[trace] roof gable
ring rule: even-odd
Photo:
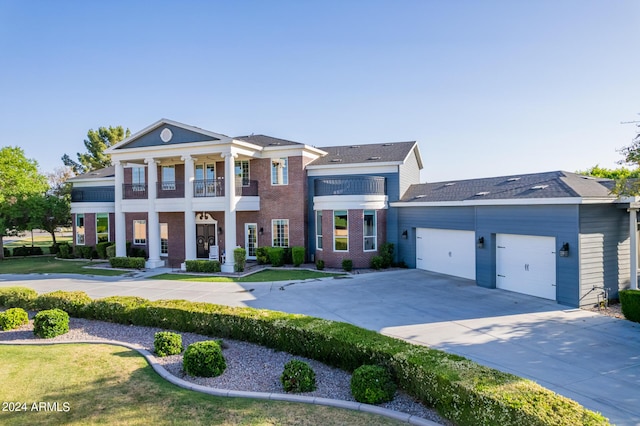
[[[132,136],[112,147],[107,151],[118,151],[135,148],[154,147],[190,143],[218,141],[228,136],[215,133],[192,126],[165,119],[162,119]]]
[[[570,198],[615,198],[610,194],[609,179],[596,179],[578,174],[561,171],[549,172],[454,181],[418,184],[411,185],[401,199],[402,202],[451,202],[491,200]]]
[[[353,164],[362,163],[366,164],[387,163],[403,163],[414,148],[416,141],[409,142],[401,142],[339,146],[327,147],[319,147],[328,154],[313,161],[309,166],[336,166],[342,164]]]

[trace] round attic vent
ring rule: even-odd
[[[161,131],[160,136],[161,140],[165,143],[169,142],[172,138],[173,135],[171,130],[169,128],[165,128]]]

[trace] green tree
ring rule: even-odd
[[[69,226],[71,223],[70,200],[64,196],[60,197],[50,194],[34,194],[17,203],[17,208],[27,212],[27,219],[21,227],[27,230],[40,229],[49,232],[52,236],[53,243],[57,243],[55,232],[56,228],[63,226]]]
[[[621,167],[616,169],[611,169],[600,167],[598,164],[588,169],[576,172],[576,173],[585,175],[590,176],[611,179],[617,180],[620,179],[634,179],[640,177],[640,168],[633,169],[629,169],[625,167]]]
[[[101,127],[97,130],[90,129],[84,142],[87,152],[83,153],[77,153],[77,157],[78,161],[74,161],[68,154],[64,154],[61,159],[66,166],[71,168],[76,175],[85,173],[102,168],[107,167],[111,165],[110,155],[104,154],[104,150],[130,136],[130,131],[127,127],[126,131],[122,126],[110,127]]]
[[[25,229],[28,225],[29,213],[20,208],[23,201],[36,194],[44,194],[48,188],[46,178],[38,173],[37,162],[31,159],[27,159],[22,148],[8,146],[0,149],[0,259],[4,259],[3,241],[4,237]]]

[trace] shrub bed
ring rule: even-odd
[[[315,373],[308,363],[298,360],[291,360],[285,364],[283,372],[280,378],[283,389],[287,392],[310,392],[316,389],[316,377]]]
[[[183,357],[183,368],[186,373],[193,376],[202,377],[216,377],[222,374],[226,368],[226,362],[222,353],[222,350],[218,342],[212,340],[210,341],[203,341],[194,343],[188,346]]]
[[[211,260],[186,260],[185,263],[187,272],[213,273],[221,272],[221,264],[219,261]]]
[[[92,300],[84,291],[55,291],[53,292],[40,295],[35,299],[35,307],[37,310],[60,309],[75,317],[82,317],[82,311]]]
[[[21,247],[15,247],[13,250],[13,256],[28,256],[43,255],[43,251],[41,247],[31,247],[23,246]]]
[[[65,311],[58,309],[52,309],[48,310],[44,310],[37,313],[34,319],[34,334],[42,338],[52,338],[67,333],[69,330],[69,316]]]
[[[607,420],[601,415],[585,409],[576,402],[552,392],[529,380],[482,366],[462,357],[406,342],[348,324],[300,315],[241,307],[231,307],[180,300],[149,301],[140,298],[114,297],[93,301],[82,311],[86,318],[107,320],[127,324],[144,325],[252,342],[293,354],[310,358],[350,371],[366,364],[381,365],[389,370],[400,388],[429,406],[436,408],[442,415],[459,425],[607,425]],[[35,298],[29,288],[0,288],[0,302],[6,305],[7,301],[30,306]]]
[[[113,257],[109,259],[110,265],[115,268],[138,269],[144,269],[145,265],[145,257]]]
[[[14,329],[26,324],[29,322],[28,314],[24,309],[20,308],[10,308],[4,312],[0,313],[0,329],[4,331]]]
[[[285,262],[285,252],[284,248],[278,247],[272,247],[268,249],[269,260],[273,267],[279,267],[284,266]]]

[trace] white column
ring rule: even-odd
[[[126,257],[126,227],[125,214],[122,209],[122,202],[124,190],[123,191],[124,177],[124,165],[119,161],[114,161],[115,169],[115,229],[116,257]]]
[[[225,161],[225,196],[227,203],[225,210],[225,227],[224,231],[225,241],[225,251],[226,257],[225,262],[222,266],[222,272],[234,272],[234,264],[233,251],[236,247],[236,210],[235,177],[235,158],[238,156],[233,151],[221,154]]]
[[[157,196],[157,184],[158,178],[157,167],[157,163],[154,158],[149,158],[144,160],[148,167],[148,240],[148,252],[149,257],[146,263],[145,267],[150,269],[164,266],[164,262],[160,258],[160,237],[159,216],[155,204]]]
[[[196,244],[195,215],[193,209],[194,187],[193,187],[195,176],[195,167],[194,165],[195,159],[188,155],[182,156],[182,159],[185,163],[185,196],[184,219],[185,228],[184,229],[185,253],[185,260],[193,260],[197,258]]]
[[[630,225],[629,223],[630,243],[630,289],[638,289],[638,252],[637,229],[637,209],[631,208],[629,210],[630,218],[629,216]]]

